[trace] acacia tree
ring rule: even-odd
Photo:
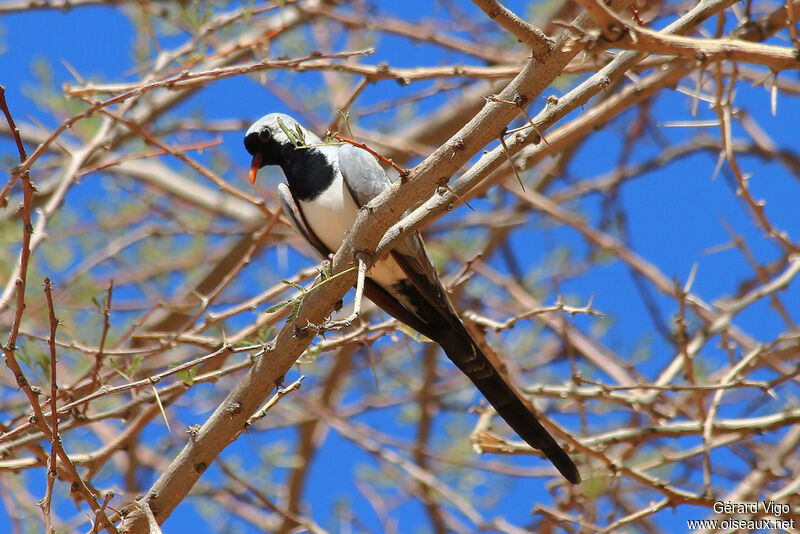
[[[69,67],[75,79],[57,88],[45,74],[35,93],[44,124],[20,111],[26,104],[2,98],[8,154],[17,151],[2,192],[3,289],[0,304],[4,356],[0,491],[12,530],[71,531],[150,532],[187,506],[212,520],[197,528],[286,532],[309,530],[410,531],[666,531],[685,530],[687,519],[792,520],[785,506],[719,511],[716,502],[797,504],[798,417],[797,253],[796,183],[800,169],[792,121],[800,43],[795,22],[800,4],[706,0],[693,4],[587,0],[551,5],[437,1],[414,13],[370,2],[174,3],[75,0],[68,3],[6,2],[0,10],[33,22],[36,10],[59,8],[79,22],[98,3],[131,20],[133,72],[91,79]],[[513,435],[431,343],[369,306],[351,327],[322,333],[317,327],[350,300],[355,250],[378,260],[402,237],[421,228],[454,301],[471,329],[575,459],[585,481],[573,488]],[[275,191],[280,171],[253,189],[248,184],[242,134],[251,121],[270,111],[289,111],[314,131],[347,134],[395,164],[386,171],[404,176],[362,212],[341,249],[323,267],[281,214]],[[188,511],[166,525],[198,525]]]

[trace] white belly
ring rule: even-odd
[[[327,248],[334,252],[338,250],[355,222],[359,209],[346,187],[340,174],[336,173],[336,179],[326,192],[311,201],[297,201],[308,226]],[[368,276],[380,285],[388,288],[401,279],[405,278],[405,274],[391,257],[387,256],[375,264],[368,272]]]

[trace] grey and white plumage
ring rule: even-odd
[[[279,184],[278,191],[283,210],[294,226],[323,258],[338,250],[354,223],[359,209],[390,186],[390,181],[376,159],[366,151],[348,144],[326,144],[287,115],[273,113],[260,118],[247,131],[244,142],[247,151],[253,156],[250,177],[253,182],[259,169],[267,165],[280,165],[289,185]],[[439,344],[454,364],[465,373],[508,424],[531,446],[542,451],[568,481],[578,483],[581,477],[574,463],[528,409],[511,387],[492,365],[460,320],[444,290],[419,234],[414,233],[398,243],[386,257],[376,262],[368,271],[364,290],[367,297],[390,314]],[[283,130],[301,131],[306,146],[298,149]]]

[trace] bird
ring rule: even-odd
[[[391,182],[378,160],[366,150],[348,143],[326,143],[287,114],[270,113],[257,120],[246,130],[244,147],[252,157],[249,174],[251,184],[255,183],[259,170],[266,166],[280,166],[287,182],[278,185],[278,195],[282,210],[293,226],[324,259],[338,250],[355,222],[359,209],[390,186]],[[470,380],[514,431],[532,447],[541,451],[570,484],[580,484],[580,474],[574,462],[525,405],[515,391],[492,364],[459,317],[438,276],[420,234],[416,232],[401,240],[387,256],[376,261],[367,271],[363,286],[364,295],[390,315],[440,345],[448,357]]]

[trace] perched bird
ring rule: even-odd
[[[253,156],[249,178],[253,184],[259,169],[268,165],[280,165],[288,183],[278,185],[279,198],[285,213],[295,227],[323,258],[338,250],[356,220],[358,210],[390,186],[390,181],[375,157],[366,151],[349,144],[326,144],[287,115],[273,113],[262,117],[248,128],[244,141],[245,149]],[[415,233],[398,243],[389,255],[375,263],[366,274],[364,294],[389,314],[439,344],[453,363],[470,379],[506,422],[533,448],[541,450],[567,480],[575,484],[580,483],[580,475],[574,463],[525,405],[512,388],[492,365],[459,318],[444,290],[419,234]]]

